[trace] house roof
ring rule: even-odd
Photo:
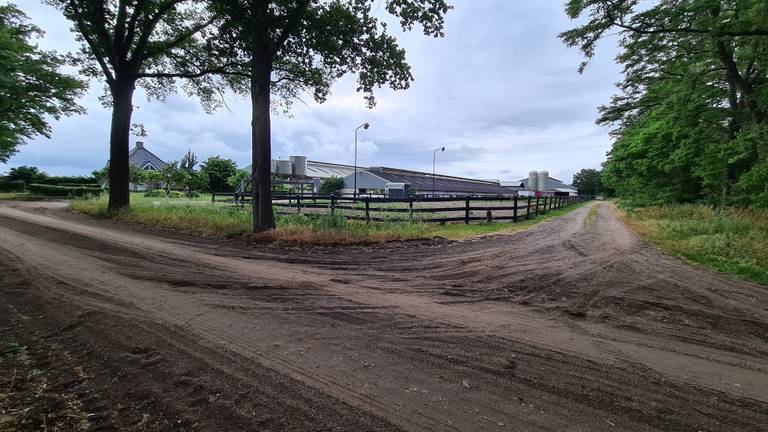
[[[577,192],[577,188],[573,186],[551,177],[549,177],[547,187],[545,192]],[[517,183],[525,189],[528,189],[528,178],[526,178],[521,180]]]
[[[447,192],[456,193],[500,195],[505,194],[510,194],[510,190],[501,186],[495,182],[459,177],[440,175],[434,175],[434,190],[437,192]],[[429,173],[391,168],[383,167],[376,167],[366,170],[370,173],[388,182],[395,183],[406,183],[411,185],[411,188],[420,191],[431,191],[433,188],[433,175]]]
[[[160,170],[167,164],[141,145],[138,145],[129,152],[129,164],[137,166],[143,169],[150,167],[156,170]]]

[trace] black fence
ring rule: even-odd
[[[416,220],[435,223],[460,222],[467,224],[473,221],[509,221],[516,222],[593,199],[589,196],[556,196],[534,197],[517,196],[511,197],[474,196],[464,197],[414,197],[408,198],[362,197],[308,194],[304,195],[274,194],[273,205],[279,213],[339,214],[349,219],[373,222],[407,221]],[[217,198],[221,201],[243,205],[250,204],[251,197],[228,193],[217,193],[211,198],[215,204]]]

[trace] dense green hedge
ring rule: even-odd
[[[97,188],[101,188],[101,185],[98,183],[62,183],[57,186],[76,187]]]
[[[0,192],[25,192],[25,182],[22,180],[9,180],[6,178],[0,178]]]
[[[92,176],[51,176],[47,177],[38,183],[53,185],[64,186],[92,184],[98,184],[98,179]]]
[[[102,190],[101,188],[89,187],[72,187],[41,184],[32,184],[28,186],[28,191],[34,195],[62,197],[76,197],[97,196],[101,194]]]

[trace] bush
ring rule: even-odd
[[[57,186],[76,187],[98,188],[101,188],[101,184],[97,183],[61,183]],[[49,183],[45,183],[43,184],[47,184]]]
[[[6,178],[0,178],[0,192],[25,192],[25,182],[22,180],[10,180]]]
[[[72,187],[52,185],[42,184],[32,184],[28,186],[29,192],[34,195],[58,197],[89,197],[98,196],[102,193],[102,188],[82,187]]]
[[[79,187],[83,185],[82,187],[99,187],[98,180],[96,177],[90,176],[49,176],[36,183],[42,184]],[[94,186],[83,186],[85,185],[96,185]]]
[[[165,195],[165,191],[161,190],[150,190],[152,191],[147,191],[144,195],[145,197],[152,198],[163,198],[167,195]]]
[[[144,196],[148,198],[183,198],[187,196],[185,193],[178,191],[171,191],[167,196],[164,190],[153,190],[145,193]]]
[[[344,188],[344,179],[337,177],[333,176],[322,180],[320,187],[320,194],[331,194],[335,192]]]

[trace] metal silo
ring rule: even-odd
[[[538,174],[537,190],[544,192],[547,190],[549,177],[548,176],[548,171],[539,171]]]
[[[290,160],[292,164],[293,168],[293,175],[305,177],[307,170],[307,160],[306,156],[290,156]]]
[[[276,174],[285,175],[291,175],[292,173],[292,164],[290,160],[277,160],[276,163]]]
[[[529,172],[528,181],[528,190],[533,191],[539,190],[537,189],[538,179],[538,172],[536,171],[531,171]]]

